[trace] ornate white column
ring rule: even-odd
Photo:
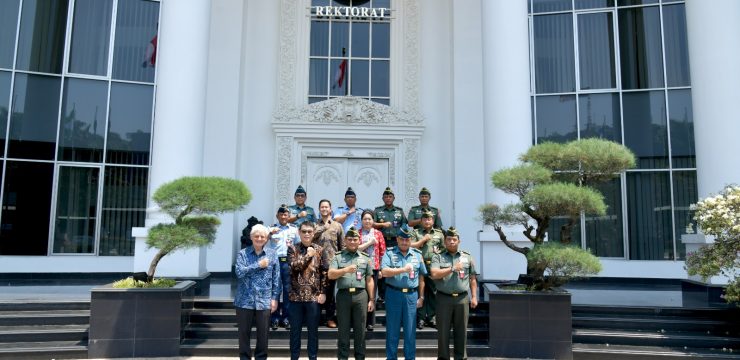
[[[172,221],[158,212],[151,200],[152,193],[162,184],[182,176],[200,176],[203,170],[203,136],[205,119],[211,0],[163,0],[161,6],[160,29],[157,59],[157,87],[149,188],[150,197],[146,228],[134,228],[134,235],[137,239],[134,263],[134,271],[146,271],[156,250],[145,250],[144,241],[148,227],[164,221]],[[201,248],[169,255],[162,260],[157,269],[157,275],[168,276],[199,276],[205,272],[205,250]]]
[[[740,182],[740,168],[737,164],[737,156],[740,152],[740,142],[737,137],[740,132],[740,123],[737,119],[737,115],[740,111],[740,93],[736,90],[740,81],[740,42],[736,39],[740,31],[740,2],[733,0],[722,0],[708,1],[686,0],[686,8],[687,26],[691,76],[698,187],[698,194],[700,198],[719,191],[727,184]]]
[[[490,175],[497,170],[515,165],[520,154],[526,151],[531,144],[532,127],[531,122],[529,53],[527,1],[496,1],[482,0],[482,44],[483,66],[483,107],[485,142],[485,201],[501,205],[516,202],[516,198],[493,188],[490,182]],[[481,265],[485,279],[516,279],[519,273],[526,272],[526,262],[523,256],[508,249],[500,240],[498,234],[489,228],[478,234],[483,258],[492,259]],[[519,227],[504,228],[508,239],[516,242],[521,240],[521,246],[529,246],[529,241],[523,236]]]

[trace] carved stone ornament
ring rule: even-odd
[[[387,124],[410,125],[421,125],[424,121],[420,115],[396,110],[391,107],[362,98],[350,96],[345,96],[331,99],[307,105],[303,107],[278,110],[275,116],[275,122],[298,123],[348,124]]]

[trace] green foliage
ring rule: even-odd
[[[489,204],[484,204],[479,207],[479,216],[478,220],[482,221],[486,225],[494,226],[515,225],[519,224],[523,225],[527,225],[528,218],[526,214],[522,212],[521,204],[508,204],[502,208],[495,204]]]
[[[113,288],[170,288],[176,286],[176,281],[172,279],[165,279],[161,278],[155,279],[151,282],[139,281],[130,277],[128,278],[116,281],[112,285]]]
[[[158,204],[162,211],[168,214],[177,220],[191,213],[216,215],[221,213],[235,211],[240,209],[251,200],[251,194],[244,184],[240,181],[232,179],[216,177],[183,177],[162,185],[156,190],[152,198]]]
[[[593,189],[569,183],[556,182],[536,186],[522,198],[524,204],[530,206],[535,212],[541,216],[559,216],[564,215],[573,216],[577,216],[583,211],[589,214],[604,215],[606,211],[603,195]]]
[[[149,235],[146,242],[147,246],[159,249],[168,253],[177,250],[181,250],[209,245],[214,241],[217,227],[221,223],[218,218],[211,216],[184,217],[180,224],[160,224],[156,225],[149,230]]]
[[[719,275],[727,276],[730,280],[725,291],[725,299],[729,302],[736,302],[740,304],[740,261],[739,255],[740,251],[740,186],[728,186],[716,196],[706,198],[700,201],[692,207],[696,211],[695,219],[704,234],[714,237],[714,242],[700,249],[695,253],[687,254],[686,265],[687,270],[690,275],[698,275],[706,279],[712,276]]]
[[[552,171],[542,166],[535,164],[523,164],[514,167],[502,169],[492,174],[491,179],[493,186],[507,193],[516,195],[522,197],[528,193],[535,185],[551,182]]]
[[[540,281],[535,280],[534,290],[547,290],[564,284],[570,279],[599,273],[602,268],[598,258],[593,255],[587,250],[573,246],[565,246],[561,244],[553,242],[547,242],[542,244],[534,246],[527,256],[528,261],[533,263],[545,270],[544,275],[547,275]]]

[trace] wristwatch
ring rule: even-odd
[[[423,300],[426,299],[422,296],[418,298],[421,300]]]

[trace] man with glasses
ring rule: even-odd
[[[294,194],[295,204],[288,207],[290,214],[288,221],[298,227],[304,222],[308,221],[316,223],[316,215],[314,210],[311,206],[306,206],[307,194],[302,185],[299,185]]]

